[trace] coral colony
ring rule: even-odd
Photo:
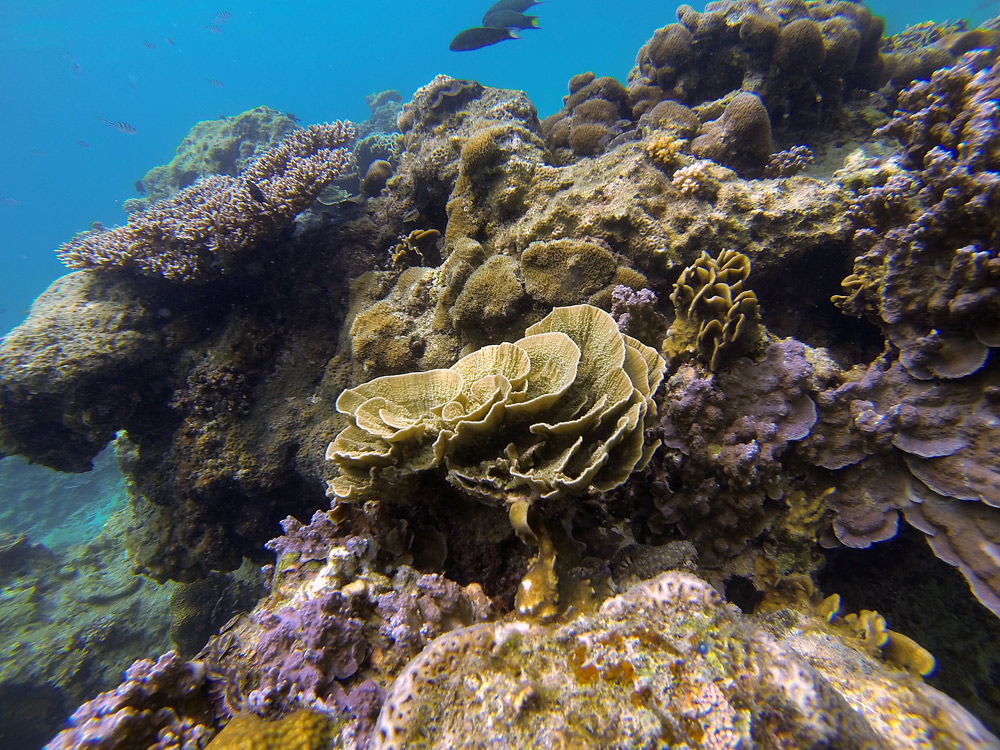
[[[172,164],[150,171],[125,226],[82,233],[57,250],[70,272],[39,298],[25,321],[0,343],[0,451],[66,471],[82,471],[115,439],[134,517],[123,536],[131,565],[149,577],[216,595],[178,595],[170,607],[189,626],[206,601],[220,601],[196,638],[174,621],[175,650],[135,661],[118,687],[96,681],[71,694],[66,676],[34,676],[76,709],[48,749],[579,747],[583,748],[998,748],[997,640],[905,623],[850,601],[820,570],[836,554],[870,555],[905,542],[917,578],[960,582],[941,595],[974,608],[985,633],[1000,623],[1000,367],[990,350],[1000,345],[1000,67],[993,32],[929,25],[886,40],[883,21],[860,4],[834,0],[721,0],[698,12],[686,5],[642,46],[626,80],[576,74],[561,109],[542,120],[522,93],[439,76],[405,102],[393,91],[369,97],[370,121],[303,126],[267,107],[195,127]],[[262,570],[269,593],[246,613],[220,593],[244,560]],[[0,545],[10,592],[30,589],[13,560],[47,553],[23,538]]]

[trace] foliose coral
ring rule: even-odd
[[[662,378],[664,363],[655,351],[619,331],[609,314],[586,304],[556,309],[515,342],[485,347],[446,369],[383,377],[344,391],[337,399],[337,410],[350,416],[353,423],[330,444],[326,455],[341,472],[330,483],[330,496],[352,499],[371,493],[378,485],[380,470],[393,466],[422,472],[447,461],[449,480],[467,491],[510,505],[514,498],[550,498],[615,487],[646,462],[656,445],[644,445],[643,430],[655,415],[651,399]]]
[[[127,224],[107,231],[97,230],[81,234],[56,250],[60,258],[69,268],[113,268],[185,282],[200,282],[238,272],[242,256],[288,226],[298,213],[307,207],[333,178],[352,167],[350,148],[355,131],[351,123],[336,122],[324,125],[314,125],[292,132],[280,145],[261,154],[236,177],[211,175],[145,210],[131,215]]]
[[[673,357],[695,354],[714,372],[728,359],[740,356],[756,347],[759,337],[757,300],[753,291],[744,289],[743,285],[750,272],[750,260],[740,252],[726,250],[714,259],[704,251],[698,261],[681,272],[670,298],[675,307],[676,317],[670,327],[665,345],[667,353]]]

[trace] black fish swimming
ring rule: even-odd
[[[246,181],[243,183],[253,199],[260,203],[267,203],[267,197],[260,187],[256,184],[250,181]]]
[[[137,193],[141,196],[145,196],[147,193],[147,191],[142,180],[136,180],[134,184],[135,189]]]
[[[485,15],[500,11],[508,10],[520,13],[522,13],[537,4],[541,4],[542,0],[499,0],[487,10]]]
[[[515,29],[505,28],[473,27],[460,32],[451,42],[448,48],[452,51],[471,51],[495,44],[510,39],[520,39]]]
[[[531,16],[512,10],[487,11],[482,20],[483,27],[512,27],[520,29],[540,29],[536,16]]]

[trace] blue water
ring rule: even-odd
[[[439,72],[527,92],[543,117],[559,108],[570,76],[588,70],[625,79],[640,45],[659,27],[674,20],[672,2],[551,0],[536,8],[543,30],[523,32],[523,39],[468,53],[449,53],[448,42],[457,31],[477,24],[489,0],[444,0],[440,2],[372,0],[362,3],[245,1],[105,2],[0,0],[0,199],[0,230],[0,335],[21,321],[30,302],[63,270],[52,252],[59,244],[97,220],[108,226],[124,222],[123,201],[135,195],[133,183],[152,167],[170,161],[179,142],[196,121],[232,115],[262,104],[298,115],[304,123],[343,118],[361,120],[368,116],[364,95],[389,88],[398,89],[405,98]],[[1000,9],[996,4],[974,14],[975,3],[879,1],[870,6],[888,19],[890,32],[925,19],[944,20],[961,14],[979,21]],[[130,123],[138,132],[129,136],[104,124],[99,118]],[[223,9],[232,15],[223,22],[214,21]],[[205,28],[215,22],[220,33]]]

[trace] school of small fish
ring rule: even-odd
[[[97,117],[102,123],[126,135],[132,135],[138,132],[137,128],[128,122],[111,120],[103,117]],[[213,17],[212,22],[205,27],[213,33],[220,33],[222,24],[232,18],[232,14],[227,10],[222,10]],[[82,68],[71,53],[67,52],[63,54],[69,62],[73,73],[77,75],[82,74]],[[206,78],[208,83],[217,88],[224,88],[224,83],[216,78]],[[13,198],[0,198],[0,203],[8,205],[16,205],[20,202]],[[143,46],[151,50],[156,49],[156,43],[146,40],[142,40]],[[136,181],[136,190],[141,195],[145,195],[145,188],[140,181]],[[86,141],[81,139],[74,142],[80,147],[90,149],[90,144]],[[171,47],[175,46],[174,40],[168,36],[162,37],[166,44]],[[48,152],[36,149],[31,152],[39,156],[48,156]],[[134,81],[130,79],[127,82],[130,88],[136,89]]]
[[[499,0],[486,11],[481,21],[481,25],[463,30],[454,37],[449,45],[450,51],[471,51],[512,39],[520,39],[518,31],[524,29],[540,29],[536,16],[525,15],[525,11],[535,5],[539,4],[544,0]]]

